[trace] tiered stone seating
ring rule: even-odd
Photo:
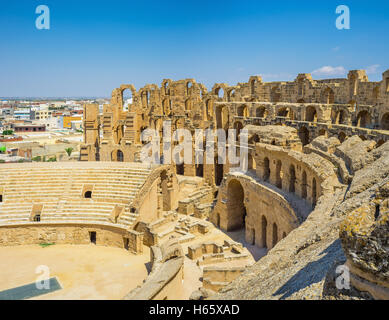
[[[43,205],[41,214],[41,222],[68,222],[108,223],[116,222],[109,219],[117,206],[125,208],[117,222],[119,226],[130,227],[137,218],[137,214],[131,211],[131,204],[152,170],[149,166],[136,163],[94,162],[78,162],[76,163],[41,163],[0,165],[0,172],[2,179],[0,185],[2,189],[3,202],[0,203],[0,225],[26,223],[31,221],[32,210],[34,205]],[[83,194],[85,187],[90,188],[92,192],[92,198],[85,198]]]

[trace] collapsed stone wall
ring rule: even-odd
[[[238,83],[235,87],[224,84],[215,84],[211,91],[193,79],[174,81],[165,78],[161,85],[147,85],[137,92],[133,85],[123,85],[112,92],[111,104],[104,106],[103,115],[98,115],[98,105],[85,105],[85,121],[84,144],[81,148],[81,161],[139,161],[139,153],[142,146],[141,134],[146,128],[156,129],[162,137],[162,125],[164,120],[172,120],[172,131],[181,128],[189,129],[193,136],[195,129],[222,128],[234,128],[240,130],[247,125],[285,124],[296,128],[303,144],[306,145],[319,135],[336,136],[343,142],[347,137],[358,135],[366,139],[373,139],[381,144],[389,139],[389,133],[381,130],[389,130],[389,90],[387,86],[389,79],[389,70],[384,73],[381,82],[369,82],[364,70],[356,70],[349,73],[347,79],[313,80],[309,74],[300,74],[294,81],[265,83],[259,76],[251,77],[247,83]],[[177,172],[192,176],[198,174],[198,168],[193,165],[186,165],[182,167],[176,167]],[[218,171],[209,169],[201,174],[207,178],[208,183],[214,184],[214,178]],[[132,99],[126,108],[122,93],[128,89],[132,95]],[[101,140],[99,131],[103,133]]]
[[[389,142],[373,150],[365,150],[363,141],[356,137],[360,146],[354,149],[355,161],[349,165],[361,167],[355,173],[349,187],[338,188],[332,193],[325,194],[305,221],[274,247],[271,251],[213,298],[218,299],[359,299],[368,297],[360,291],[367,291],[373,298],[387,298],[387,255],[385,250],[387,242],[387,189],[389,173]],[[336,267],[345,265],[350,267],[351,274],[351,289],[338,289],[334,281],[339,274],[335,274]],[[363,162],[359,164],[364,153]]]
[[[183,289],[183,277],[184,255],[181,246],[178,244],[177,239],[171,239],[159,246],[155,246],[151,247],[151,258],[152,268],[150,273],[144,283],[131,291],[122,299],[126,300],[177,300],[181,298]]]

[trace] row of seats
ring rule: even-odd
[[[8,164],[0,166],[0,173],[2,177],[0,184],[0,225],[16,224],[29,222],[36,217],[37,222],[64,222],[115,223],[124,227],[130,227],[137,218],[137,214],[131,210],[131,204],[153,169],[148,166],[136,163],[96,163],[85,162],[81,163],[56,163]],[[112,221],[113,212],[119,207],[124,208],[120,217],[117,221]]]

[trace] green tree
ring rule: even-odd
[[[69,147],[70,148],[66,148],[65,150],[68,156],[70,157],[73,151],[73,148]]]

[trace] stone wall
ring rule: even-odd
[[[47,224],[42,223],[39,226],[31,224],[25,224],[9,226],[0,226],[0,246],[13,246],[51,243],[56,244],[73,244],[84,245],[92,243],[91,233],[95,233],[95,245],[123,248],[137,254],[142,253],[143,247],[143,235],[133,230],[127,230],[110,226],[83,224],[61,224],[57,223]]]

